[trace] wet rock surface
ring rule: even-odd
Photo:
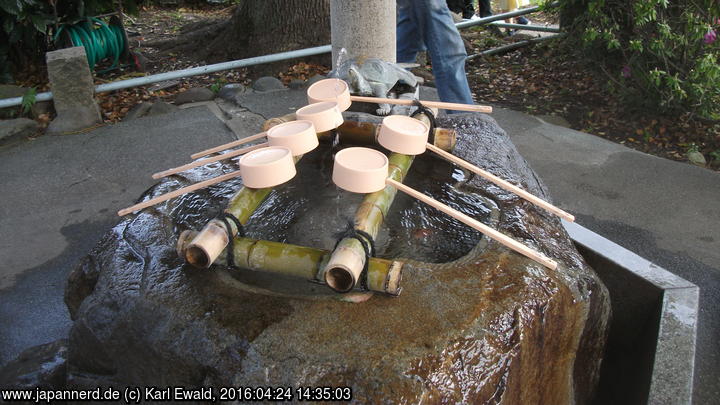
[[[500,188],[456,168],[427,153],[415,161],[405,182],[555,258],[561,265],[553,272],[491,241],[476,232],[401,194],[397,197],[378,239],[378,257],[405,259],[402,296],[394,298],[378,295],[360,305],[341,302],[325,286],[217,266],[201,271],[184,264],[175,251],[175,239],[184,229],[198,229],[223,210],[228,198],[242,185],[239,179],[170,201],[120,221],[71,274],[65,298],[75,323],[69,340],[68,385],[203,386],[351,386],[356,403],[589,403],[597,379],[609,316],[608,292],[574,248],[559,220]],[[295,180],[277,188],[248,222],[248,236],[330,249],[361,197],[339,191],[330,181],[332,151],[326,144],[302,159]],[[546,198],[545,188],[492,118],[480,115],[460,115],[438,120],[441,127],[455,127],[459,133],[455,154]],[[214,164],[161,181],[144,195],[143,199],[234,169],[233,165]],[[258,283],[270,291],[276,285],[278,294],[257,294],[249,288]]]
[[[30,348],[23,352],[15,359],[0,369],[0,387],[19,389],[57,389],[65,385],[66,378],[67,340],[62,339],[54,342]]]

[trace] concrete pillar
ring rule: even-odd
[[[94,98],[94,86],[93,77],[88,64],[84,47],[73,47],[50,52],[46,54],[47,67],[50,86],[53,93],[53,101],[57,116],[50,124],[47,133],[52,134],[61,134],[87,128],[102,122],[99,109]]]
[[[331,0],[331,16],[332,62],[334,67],[340,50],[343,46],[347,50],[349,58],[356,58],[361,61],[369,57],[378,58],[390,62],[395,62],[396,58],[396,0]]]

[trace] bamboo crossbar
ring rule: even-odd
[[[184,257],[187,262],[196,267],[207,268],[216,260],[220,252],[225,249],[229,241],[223,233],[216,231],[219,229],[225,230],[225,224],[221,221],[217,219],[211,219],[203,228],[195,239],[191,242],[185,252]],[[254,189],[256,188],[243,187],[230,199],[224,212],[233,215],[243,226],[247,223],[251,216],[260,205],[268,196],[273,189],[273,187]],[[239,231],[233,221],[228,221],[229,230],[231,234],[235,234]],[[302,157],[297,155],[294,159],[296,164]]]
[[[331,252],[326,250],[283,243],[238,237],[233,241],[233,252],[236,265],[250,270],[284,275],[313,281],[317,281],[316,277],[321,267],[329,258]],[[401,290],[400,284],[404,262],[382,259],[373,257],[369,260],[367,286],[369,290],[396,296],[400,294]],[[221,255],[214,263],[218,264],[225,264],[225,256]]]
[[[540,198],[488,172],[433,145],[428,142],[426,148],[457,165],[471,171],[476,174],[497,185],[507,191],[511,192],[536,205],[548,211],[565,219],[570,222],[574,222],[575,218],[574,216]]]
[[[430,108],[437,108],[451,110],[468,111],[472,112],[491,113],[493,110],[491,106],[476,105],[456,103],[452,103],[420,100],[420,103],[424,106]],[[402,99],[379,98],[375,97],[355,96],[350,96],[352,101],[372,103],[383,104],[410,105],[414,105],[414,100]]]
[[[359,145],[371,144],[378,145],[377,139],[381,125],[377,123],[352,121],[346,120],[336,130],[340,143],[344,143]],[[435,128],[433,135],[434,145],[446,151],[452,151],[456,143],[456,131],[453,129],[439,128]],[[287,122],[296,120],[296,114],[292,113],[282,116],[269,119],[263,124],[263,129],[266,131],[274,126]],[[335,134],[330,131],[317,133],[320,141],[328,142],[333,140]],[[421,115],[421,119],[425,116]]]

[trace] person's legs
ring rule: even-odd
[[[500,14],[506,13],[515,9],[515,0],[500,0],[499,3]],[[509,18],[504,20],[507,23],[514,23],[514,19],[513,18]]]
[[[444,0],[422,0],[415,1],[412,11],[432,61],[433,73],[441,101],[473,104],[472,98],[465,71],[465,61],[467,54],[461,37],[455,26]]]
[[[457,14],[462,15],[464,11],[464,1],[466,0],[446,0],[447,5],[449,9],[453,12]]]
[[[481,17],[485,17],[490,16],[492,15],[492,11],[491,7],[490,0],[478,0],[478,15]]]
[[[472,18],[475,13],[474,0],[464,0],[463,8],[463,12],[462,15],[464,19],[468,19]]]
[[[397,10],[396,41],[396,59],[398,63],[416,63],[417,53],[425,50],[419,28],[414,20],[413,9],[413,3],[409,0],[397,0],[396,6]]]

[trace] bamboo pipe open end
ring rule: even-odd
[[[208,268],[212,262],[210,260],[208,253],[202,248],[198,246],[191,246],[186,249],[185,254],[185,258],[188,263],[195,267],[200,268]]]
[[[325,283],[334,290],[343,293],[350,291],[355,285],[356,281],[353,273],[347,269],[342,267],[333,267],[325,271]]]
[[[229,243],[227,232],[223,224],[218,221],[214,220],[206,225],[201,232],[198,233],[190,243],[185,251],[185,260],[190,264],[198,268],[209,268],[225,249]]]

